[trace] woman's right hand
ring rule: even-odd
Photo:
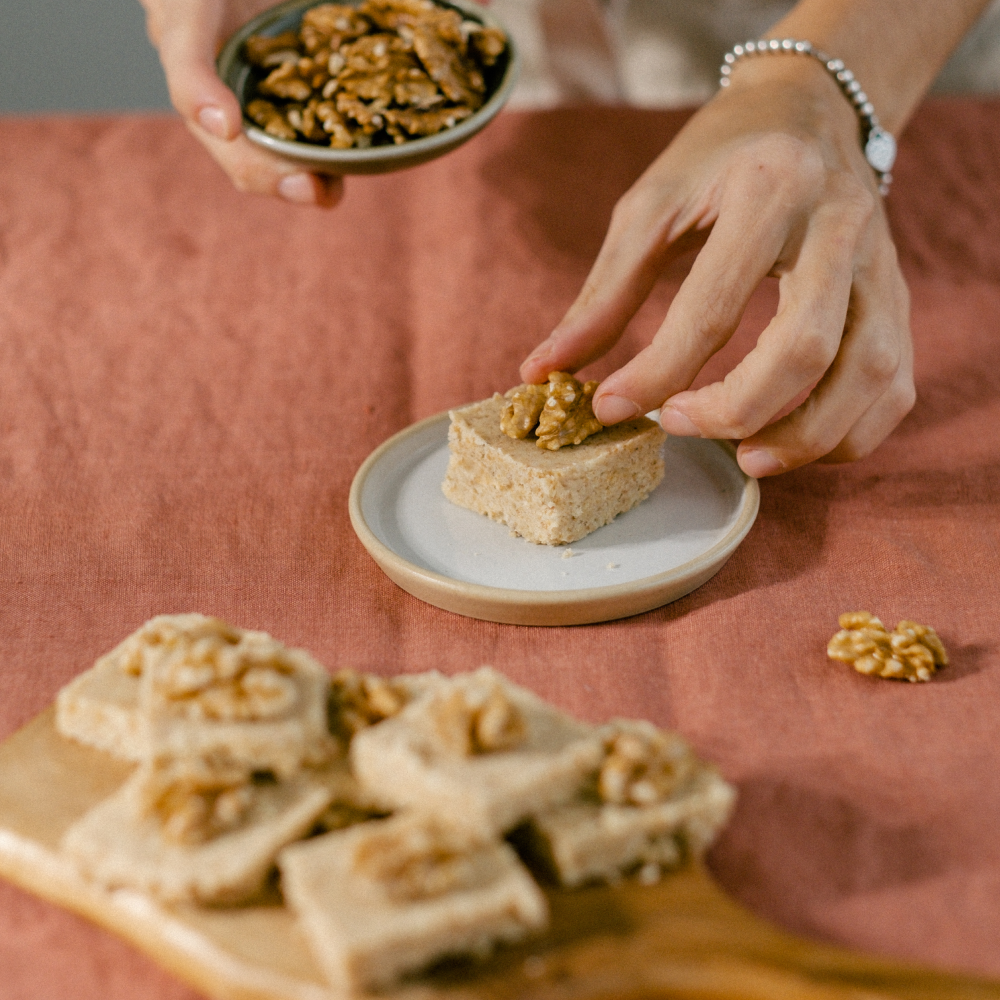
[[[242,113],[236,97],[216,73],[215,58],[227,38],[254,16],[273,4],[273,0],[141,0],[147,15],[147,31],[163,65],[172,103],[187,125],[240,191],[281,197],[295,203],[332,207],[338,203],[344,191],[341,177],[306,170],[302,166],[278,156],[252,143],[242,131]]]

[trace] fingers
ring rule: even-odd
[[[913,348],[909,325],[909,294],[902,276],[897,273],[897,294],[901,351],[900,365],[888,389],[863,415],[836,447],[819,458],[820,461],[832,463],[854,461],[867,456],[886,438],[912,409],[916,400],[913,372]]]
[[[826,76],[816,77],[814,66],[770,74],[764,76],[706,105],[616,207],[609,233],[583,291],[552,335],[521,365],[523,379],[538,382],[554,369],[576,370],[610,349],[652,288],[680,235],[711,231],[650,346],[598,387],[593,408],[603,424],[615,423],[665,403],[661,412],[665,428],[671,433],[742,439],[739,462],[752,475],[768,475],[821,458],[837,462],[868,454],[903,417],[914,402],[907,294],[871,172],[858,147],[856,125]],[[755,288],[768,273],[780,277],[780,309],[747,357],[721,382],[695,392],[686,391],[704,365],[731,337]]]
[[[223,9],[221,3],[213,0],[177,0],[169,5],[150,12],[149,27],[163,65],[172,102],[180,114],[190,123],[195,123],[209,135],[221,140],[233,140],[240,135],[242,127],[242,113],[236,97],[218,77],[215,67],[215,58],[221,35]]]
[[[343,197],[343,182],[341,176],[323,175],[307,171],[299,164],[275,155],[253,143],[243,134],[231,141],[223,141],[206,134],[196,125],[189,123],[189,128],[229,176],[237,190],[247,193],[277,196],[294,203],[328,208],[336,206]]]
[[[749,474],[758,477],[786,471],[815,460],[848,461],[866,456],[886,437],[912,408],[915,398],[912,369],[912,346],[909,330],[908,292],[891,254],[894,274],[880,275],[878,267],[857,280],[847,327],[837,358],[809,398],[793,412],[743,441],[737,453],[741,467]]]
[[[618,340],[627,324],[652,290],[668,258],[705,242],[704,230],[712,221],[689,211],[682,214],[682,200],[671,185],[662,181],[660,164],[655,164],[616,205],[603,245],[580,294],[548,339],[538,346],[521,366],[521,377],[527,382],[541,382],[554,370],[576,370],[606,353]]]
[[[241,108],[234,94],[217,75],[215,64],[216,51],[223,33],[223,4],[218,0],[171,0],[167,3],[146,0],[150,36],[159,51],[172,101],[194,135],[208,150],[239,191],[280,197],[293,203],[329,207],[336,205],[342,199],[343,183],[340,177],[327,176],[256,146],[243,133]]]
[[[756,347],[721,381],[694,392],[682,392],[667,399],[661,414],[666,431],[679,434],[691,433],[691,425],[704,437],[742,439],[752,436],[817,384],[837,356],[846,322],[859,251],[874,238],[867,233],[875,209],[874,195],[859,184],[818,206],[807,221],[799,248],[786,248],[780,260],[780,301],[777,313],[758,339]]]
[[[731,337],[755,288],[775,267],[783,252],[793,252],[798,241],[791,234],[804,226],[803,215],[813,199],[823,173],[796,142],[779,138],[753,145],[733,160],[712,232],[681,287],[652,343],[628,364],[603,382],[594,398],[595,413],[602,422],[612,423],[658,407],[665,399],[686,388],[708,360]],[[795,163],[796,156],[806,162]]]
[[[848,174],[831,187],[829,180],[815,202],[778,184],[779,197],[769,202],[749,179],[730,186],[711,234],[652,344],[629,364],[603,382],[595,398],[595,413],[607,424],[650,410],[667,395],[662,424],[670,433],[741,439],[739,464],[752,476],[772,475],[820,459],[844,461],[868,455],[905,415],[914,403],[908,297],[885,221],[870,186]],[[694,392],[681,391],[736,328],[750,294],[769,269],[782,277],[779,310],[755,347],[723,381]],[[797,203],[805,206],[800,217],[788,207]]]
[[[865,457],[883,442],[912,409],[916,400],[916,394],[913,379],[912,349],[889,389],[863,416],[836,448],[816,460],[827,463],[851,462]]]

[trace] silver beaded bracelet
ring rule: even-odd
[[[859,118],[862,134],[861,138],[866,159],[878,176],[880,195],[887,196],[892,179],[891,169],[895,161],[897,148],[895,138],[880,125],[872,103],[851,71],[847,69],[842,61],[814,48],[811,42],[787,38],[752,41],[734,47],[725,57],[720,72],[720,87],[728,87],[733,67],[739,59],[749,55],[786,53],[807,55],[819,61],[830,74],[853,106]]]

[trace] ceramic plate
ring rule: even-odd
[[[395,435],[369,456],[356,475],[350,492],[350,515],[355,532],[381,568],[404,590],[435,606],[475,618],[521,625],[570,625],[608,620],[644,612],[682,597],[714,576],[752,527],[759,505],[758,483],[740,470],[729,442],[670,437],[665,444],[666,477],[645,502],[570,546],[540,546],[510,534],[507,526],[449,502],[440,490],[448,462],[447,412],[420,422]]]

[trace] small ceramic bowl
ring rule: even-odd
[[[343,174],[368,174],[383,173],[417,165],[449,152],[475,135],[495,117],[510,96],[518,72],[518,58],[510,34],[492,13],[470,0],[434,0],[441,6],[454,8],[466,19],[503,30],[507,38],[507,50],[486,73],[488,99],[481,108],[461,122],[436,134],[412,139],[403,143],[359,148],[341,149],[276,138],[260,128],[245,115],[246,106],[254,97],[254,78],[251,66],[244,55],[244,43],[253,34],[273,36],[298,28],[303,14],[309,8],[317,5],[322,0],[287,0],[252,19],[230,38],[220,53],[217,63],[220,77],[235,93],[244,111],[244,130],[250,140],[275,153],[330,173]],[[340,0],[356,6],[361,0]]]

